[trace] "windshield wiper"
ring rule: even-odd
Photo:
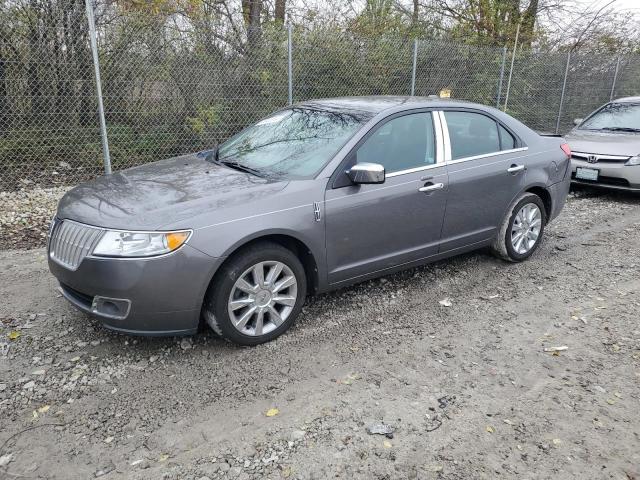
[[[604,127],[600,129],[602,130],[611,131],[632,132],[640,132],[640,129],[636,128],[628,127]]]
[[[236,161],[228,161],[223,160],[215,162],[220,164],[243,172],[252,174],[259,177],[264,178],[265,176],[264,172],[260,170],[241,164]]]

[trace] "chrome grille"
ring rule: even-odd
[[[572,151],[572,158],[588,162],[589,163],[609,163],[626,162],[631,157],[627,156],[609,155],[595,154],[580,152]]]
[[[51,259],[68,269],[72,270],[76,270],[84,258],[94,249],[101,237],[104,231],[98,228],[89,226],[68,220],[55,220],[49,243],[49,254]]]

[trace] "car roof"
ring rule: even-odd
[[[612,101],[611,103],[640,103],[640,96],[632,96],[628,97],[623,97]]]
[[[309,100],[297,103],[296,106],[319,107],[331,109],[338,109],[364,111],[376,114],[389,109],[402,109],[401,107],[411,108],[430,107],[457,106],[471,106],[484,108],[484,106],[460,100],[444,99],[438,97],[400,96],[383,95],[381,96],[361,96],[341,97]]]

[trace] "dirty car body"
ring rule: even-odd
[[[99,178],[71,189],[61,200],[50,233],[48,262],[65,298],[81,310],[99,317],[107,328],[134,334],[159,335],[193,334],[203,314],[215,331],[237,343],[256,344],[283,333],[298,312],[306,292],[319,293],[493,244],[510,261],[524,260],[537,246],[543,225],[557,216],[564,204],[569,184],[569,160],[560,138],[544,138],[513,118],[493,108],[464,102],[414,97],[353,97],[302,102],[273,114],[214,150],[143,165]],[[525,199],[521,210],[510,212],[521,197]],[[238,331],[221,324],[221,317]]]
[[[625,97],[606,104],[590,114],[587,118],[575,120],[577,126],[564,137],[572,149],[572,182],[579,184],[621,190],[640,191],[640,97]]]

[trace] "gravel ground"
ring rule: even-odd
[[[296,326],[279,340],[254,348],[235,348],[206,332],[187,339],[139,339],[108,333],[98,323],[75,311],[56,293],[54,280],[48,273],[43,249],[1,252],[0,357],[0,478],[113,479],[272,479],[585,478],[640,479],[640,326],[638,322],[640,282],[640,197],[583,192],[571,198],[560,218],[548,228],[545,242],[532,259],[522,264],[505,264],[482,251],[310,299]]]
[[[48,227],[55,212],[59,200],[70,187],[53,187],[47,188],[29,187],[15,191],[0,191],[0,239],[0,250],[32,248],[45,246]]]

